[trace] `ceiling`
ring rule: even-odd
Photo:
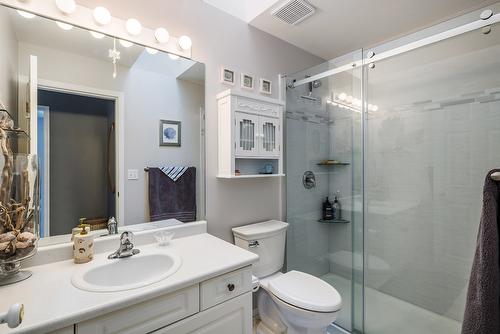
[[[498,2],[498,0],[308,0],[317,10],[315,14],[296,26],[286,24],[276,19],[270,15],[271,10],[281,4],[284,0],[267,1],[267,8],[261,7],[262,12],[251,20],[247,20],[251,25],[324,59],[331,59],[355,50],[372,46],[410,33],[476,9]],[[248,17],[248,14],[241,14],[238,10],[243,11],[244,7],[235,7],[229,8],[225,0],[203,0],[208,3],[241,18]]]
[[[261,13],[269,8],[277,2],[278,0],[214,0],[202,0],[205,2],[242,20],[248,23]]]

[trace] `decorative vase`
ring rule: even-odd
[[[29,278],[32,274],[28,271],[20,271],[21,261],[36,254],[39,237],[39,188],[38,163],[36,155],[14,153],[2,146],[0,158],[0,207],[0,286],[17,282]]]

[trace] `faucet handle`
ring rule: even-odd
[[[126,231],[121,234],[120,239],[121,244],[130,243],[132,243],[134,239],[134,234],[130,231]]]

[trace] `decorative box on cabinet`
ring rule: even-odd
[[[283,110],[284,104],[279,100],[252,94],[227,90],[217,95],[218,107],[218,178],[246,178],[283,176]],[[272,170],[269,174],[269,165]]]

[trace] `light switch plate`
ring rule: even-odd
[[[136,169],[129,169],[128,172],[128,180],[138,180],[138,170]]]

